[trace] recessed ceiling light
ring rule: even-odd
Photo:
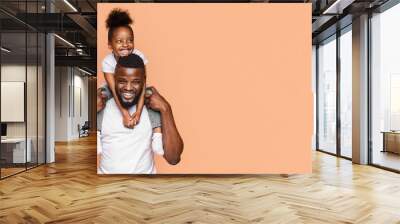
[[[324,15],[329,14],[342,14],[344,9],[353,3],[356,0],[337,0],[332,4],[328,7],[328,8],[324,10],[322,14]]]
[[[88,75],[92,75],[93,74],[85,70],[78,67],[78,71],[79,70],[84,73]]]
[[[0,47],[1,51],[3,51],[7,53],[10,53],[12,51],[4,47],[1,47],[1,49]]]
[[[78,11],[68,0],[64,0],[64,4],[65,2],[73,11],[78,12]]]
[[[88,75],[93,75],[93,74],[79,67],[77,67],[79,71],[80,71]]]
[[[74,45],[70,42],[60,36],[56,34],[53,35],[65,43],[73,48],[75,48],[75,45]]]

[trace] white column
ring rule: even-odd
[[[54,34],[50,33],[46,35],[46,147],[46,163],[51,163],[55,162],[55,146],[54,142],[55,128],[55,47]],[[54,6],[48,0],[46,5],[47,9],[46,12],[50,12],[54,11]]]
[[[361,164],[368,164],[368,15],[364,14],[357,18],[353,19],[352,30],[353,31],[352,38],[352,64],[353,62],[352,71],[353,75],[352,84],[352,92],[353,96],[352,105],[352,159],[354,163]]]
[[[55,65],[55,61],[54,46],[55,48],[54,39],[54,34],[47,34],[46,39],[47,50],[46,55],[47,66],[46,77],[46,84],[47,90],[46,88],[47,100],[46,115],[47,115],[46,119],[47,123],[46,132],[47,136],[46,137],[47,144],[46,155],[46,163],[51,163],[55,161],[55,147],[54,143],[55,125],[55,69],[54,71]]]

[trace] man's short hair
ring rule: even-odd
[[[128,56],[120,57],[117,63],[117,66],[120,66],[126,68],[140,68],[144,69],[144,63],[141,57],[136,54],[129,54]]]

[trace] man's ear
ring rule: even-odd
[[[143,76],[144,80],[143,78],[145,84],[147,80],[146,69],[146,67],[144,67],[142,71],[143,71]]]
[[[108,47],[111,51],[112,49],[112,47],[110,42],[108,42]]]

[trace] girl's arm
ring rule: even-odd
[[[137,109],[135,113],[133,115],[133,121],[135,125],[139,123],[141,115],[144,105],[145,96],[146,84],[146,78],[144,83],[142,91],[137,105]]]
[[[128,128],[132,128],[134,127],[134,123],[131,116],[130,115],[128,110],[123,107],[118,98],[115,89],[115,83],[114,74],[112,73],[104,73],[105,79],[113,96],[116,103],[123,117],[123,125]]]

